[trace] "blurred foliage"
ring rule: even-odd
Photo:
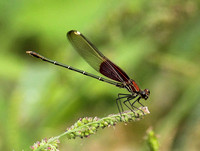
[[[151,126],[147,131],[147,136],[146,137],[148,138],[146,138],[148,146],[149,146],[150,151],[158,151],[159,150],[159,146],[158,137],[154,134],[156,133],[152,130]]]
[[[115,102],[118,93],[126,93],[126,91],[81,75],[40,61],[25,54],[26,50],[33,50],[47,57],[87,71],[98,75],[72,48],[66,38],[67,31],[74,29],[79,30],[99,48],[104,54],[128,73],[139,85],[141,89],[148,88],[152,91],[149,100],[142,102],[148,106],[151,114],[141,121],[118,126],[103,131],[87,139],[81,140],[63,140],[60,150],[103,150],[107,151],[116,150],[147,150],[143,138],[148,127],[152,126],[159,137],[160,150],[165,151],[171,150],[194,151],[199,149],[200,129],[200,100],[200,58],[200,1],[196,0],[151,1],[143,0],[131,0],[91,1],[87,0],[83,1],[45,1],[35,0],[29,1],[21,0],[17,1],[1,0],[0,5],[0,87],[0,150],[28,150],[31,145],[38,140],[58,134],[80,117],[89,116],[101,116],[118,112]]]

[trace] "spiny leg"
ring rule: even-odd
[[[138,103],[143,107],[145,106],[140,102],[140,98],[138,101]]]
[[[126,98],[128,99],[123,102],[127,108],[129,108],[134,114],[135,116],[135,112],[133,108],[134,106],[131,105],[130,100],[134,99],[136,97],[133,98],[129,97],[131,98]],[[127,105],[126,102],[130,102],[129,103],[130,106]]]
[[[123,94],[119,93],[118,96],[117,100],[116,98],[116,103],[120,114],[120,116],[123,111],[124,111],[123,108],[121,101],[121,99],[126,98],[130,96],[130,94]],[[119,97],[122,96],[124,97]],[[121,111],[120,109],[121,106]],[[119,105],[120,103],[120,107]]]
[[[121,112],[118,102],[119,101],[121,105],[121,101],[118,97],[116,100],[116,105],[117,103],[118,110],[120,114],[121,117]],[[121,108],[123,112],[123,108],[121,106]]]
[[[137,102],[144,107],[139,101],[140,101],[141,97],[139,97],[131,104],[132,108],[135,108],[141,111],[143,114],[144,116],[144,112],[140,109],[133,105]]]
[[[121,96],[130,96],[132,94],[128,94],[118,93],[118,97]]]
[[[118,96],[118,100],[119,100],[122,111],[123,112],[124,111],[123,108],[121,101],[121,99],[126,98],[127,98],[131,95],[129,94],[125,94],[119,93]],[[121,98],[121,96],[122,96],[122,97]]]

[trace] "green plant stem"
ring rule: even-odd
[[[150,113],[147,107],[140,107],[139,110],[135,110],[134,113],[131,111],[126,111],[121,114],[112,114],[100,119],[101,118],[93,117],[95,118],[89,117],[81,118],[73,125],[69,128],[63,133],[57,136],[53,137],[49,139],[48,140],[44,139],[40,142],[35,143],[31,148],[35,151],[44,150],[48,148],[50,149],[54,148],[56,149],[58,145],[56,145],[60,142],[58,141],[61,137],[65,136],[69,139],[74,139],[78,137],[82,138],[87,137],[91,135],[96,133],[99,128],[103,128],[113,126],[120,122],[124,122],[125,123],[133,121],[137,121],[141,119],[146,115]]]

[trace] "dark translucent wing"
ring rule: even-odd
[[[108,77],[116,81],[122,82],[124,81],[128,81],[129,78],[127,74],[121,69],[113,63],[107,58],[85,37],[79,32],[74,30],[67,32],[67,36],[69,40],[75,49],[87,62],[90,66],[92,66],[95,70]]]
[[[108,59],[104,62],[102,62],[102,64],[100,66],[99,72],[104,75],[114,80],[122,82],[124,81],[128,81],[130,79],[126,73],[116,65],[109,60]],[[114,73],[113,71],[114,69]]]

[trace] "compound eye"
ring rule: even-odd
[[[145,89],[146,94],[150,95],[150,90],[149,89]]]

